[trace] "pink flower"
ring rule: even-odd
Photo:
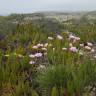
[[[76,43],[78,41],[75,39],[74,38],[72,43]]]
[[[61,40],[64,38],[60,35],[57,35],[57,37],[60,41]]]
[[[35,57],[42,57],[44,55],[41,53],[37,53],[36,52]]]
[[[72,35],[70,35],[69,38],[70,41],[74,43],[75,43],[80,40],[80,38]]]
[[[75,39],[75,36],[71,35],[69,36],[69,40],[71,40]]]
[[[30,61],[29,64],[35,64],[35,61]]]
[[[72,47],[68,49],[72,52],[78,52],[78,49],[76,47]]]
[[[38,49],[38,46],[34,46],[31,48],[35,49]]]

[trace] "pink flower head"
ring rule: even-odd
[[[71,40],[75,39],[75,36],[71,35],[69,36],[69,40]]]
[[[31,48],[35,49],[38,49],[38,46],[34,46]]]
[[[76,43],[78,41],[75,39],[74,38],[72,43]]]
[[[61,40],[64,38],[60,35],[57,35],[57,37],[60,41]]]
[[[35,61],[29,61],[29,64],[35,64]]]
[[[41,43],[37,44],[38,47],[43,47],[43,44],[39,44]]]
[[[72,35],[70,35],[69,38],[70,41],[74,43],[75,43],[80,40],[80,38]]]
[[[35,57],[42,57],[44,55],[41,53],[37,53],[36,52]]]
[[[78,52],[78,49],[76,47],[72,47],[68,49],[72,52]]]

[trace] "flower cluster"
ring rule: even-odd
[[[69,35],[69,38],[68,38],[71,43],[77,43],[75,42],[80,41],[80,38],[72,35]]]
[[[52,49],[54,53],[56,49],[57,50],[56,46],[53,46],[56,44],[57,40],[59,41],[63,41],[66,43],[67,42],[68,46],[67,44],[66,48],[63,44],[63,42],[61,46],[60,45],[61,51],[70,52],[75,54],[76,53],[81,54],[79,55],[84,55],[85,51],[86,52],[94,53],[95,51],[93,47],[93,44],[91,42],[87,42],[81,43],[79,45],[80,38],[71,34],[71,36],[69,33],[68,38],[66,38],[67,41],[64,41],[66,39],[61,35],[57,34],[59,35],[54,36],[56,37],[50,37],[52,36],[48,37],[48,42],[44,43],[39,43],[32,46],[31,53],[30,52],[29,57],[30,59],[29,64],[36,64],[36,62],[38,59],[42,59],[46,57],[44,56],[48,57],[46,56],[49,51],[48,52],[48,48],[52,48]],[[24,57],[24,56],[20,54],[14,53],[14,55],[20,57],[20,58],[23,57]],[[8,57],[11,55],[8,54],[4,56]]]
[[[78,43],[79,43],[80,39],[80,38],[71,34],[71,36],[69,33],[68,38],[69,46],[65,47],[62,47],[62,51],[68,51],[73,53],[77,53],[81,55],[85,55],[82,53],[85,53],[83,52],[87,50],[89,52],[90,50],[91,53],[95,51],[93,48],[93,44],[90,42],[88,42],[80,44],[79,45],[78,47],[74,45]],[[52,49],[54,52],[56,48],[55,47],[52,43],[53,42],[49,43],[48,42],[44,44],[40,43],[36,45],[35,44],[32,48],[37,52],[33,54],[30,54],[29,57],[32,58],[40,58],[44,56],[45,55],[47,55],[47,51],[49,47],[52,47]],[[48,40],[51,41],[55,42],[55,39],[62,40],[64,41],[64,37],[60,35],[55,36],[57,37],[48,37]],[[34,62],[30,62],[33,64],[34,64]],[[39,53],[38,51],[39,49]]]
[[[80,43],[80,47],[86,50],[87,51],[92,52],[92,53],[96,51],[93,49],[93,44],[90,42],[86,42],[81,44]]]
[[[29,54],[29,56],[31,60],[30,62],[29,60],[29,64],[35,64],[36,63],[36,59],[40,59],[40,58],[44,57],[44,55],[48,53],[46,53],[47,51],[48,43],[42,44],[44,43],[39,43],[33,46],[32,47],[32,52],[33,53]]]

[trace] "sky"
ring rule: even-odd
[[[49,11],[91,11],[96,10],[96,0],[0,0],[0,15],[2,15],[14,13],[32,13],[36,12]]]

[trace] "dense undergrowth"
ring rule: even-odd
[[[95,42],[96,38],[96,29],[95,25],[87,25],[83,26],[77,25],[62,26],[70,31],[63,31],[57,34],[55,34],[52,32],[48,33],[46,28],[34,25],[30,22],[25,24],[22,24],[18,25],[16,30],[5,37],[4,39],[0,40],[0,96],[93,96],[94,92],[96,94],[92,89],[93,89],[96,83],[96,61],[95,59],[91,59],[89,55],[88,54],[94,51],[93,46]],[[80,44],[83,44],[83,47],[80,46]],[[78,41],[73,41],[76,39]]]

